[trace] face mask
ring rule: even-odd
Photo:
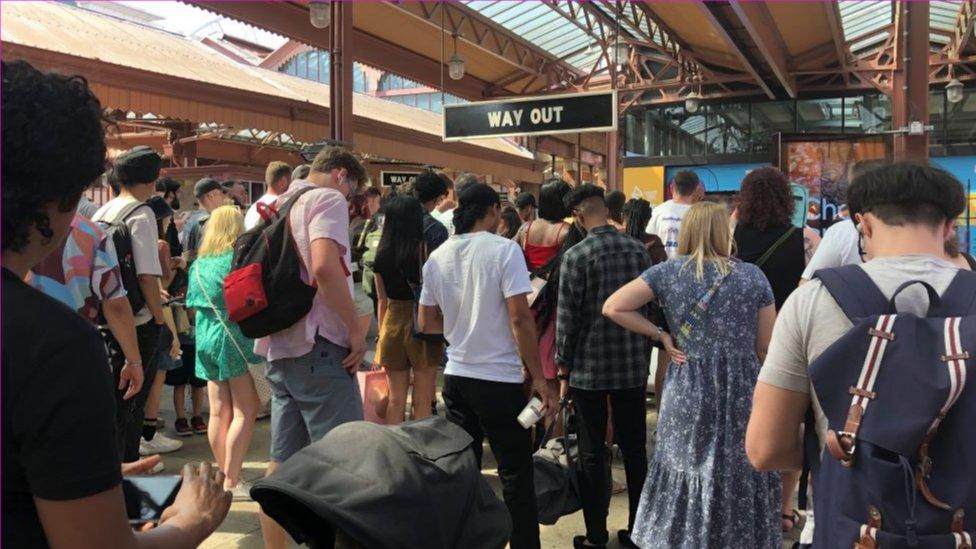
[[[175,210],[179,210],[181,206],[179,197],[174,197],[171,202],[170,204],[171,208]]]

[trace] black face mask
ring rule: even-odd
[[[179,197],[174,197],[171,202],[170,205],[173,210],[179,210],[181,206]]]

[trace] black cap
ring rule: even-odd
[[[158,178],[162,161],[161,156],[148,146],[137,146],[123,153],[116,158],[114,164],[114,171],[122,185],[134,185],[154,182]]]
[[[208,193],[214,190],[223,190],[222,184],[215,179],[210,177],[206,177],[199,180],[195,185],[194,190],[194,194],[197,199],[199,199]]]
[[[529,206],[533,207],[537,207],[536,199],[534,195],[528,192],[521,192],[515,200],[515,204],[517,208],[521,209]]]
[[[152,196],[147,202],[147,203],[153,211],[157,220],[172,216],[174,215],[174,211],[165,200],[162,196]]]

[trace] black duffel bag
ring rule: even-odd
[[[535,492],[539,524],[553,525],[563,516],[573,513],[581,509],[578,475],[578,464],[575,460],[578,452],[575,440],[569,437],[570,416],[568,399],[563,399],[559,411],[563,425],[562,443],[567,462],[565,465],[546,448],[546,443],[550,438],[556,422],[554,421],[545,432],[540,448],[533,456]]]

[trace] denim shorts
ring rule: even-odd
[[[266,367],[266,374],[272,392],[271,411],[271,460],[280,463],[285,461],[298,451],[323,437],[332,429],[346,422],[363,420],[363,406],[355,374],[351,376],[342,367],[341,362],[349,351],[318,336],[312,350],[304,356],[270,361]]]

